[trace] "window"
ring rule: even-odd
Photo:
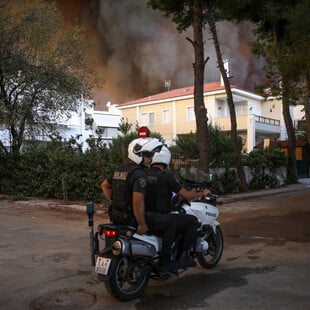
[[[220,101],[218,101],[217,104],[217,117],[221,117],[225,116],[225,110],[224,112],[225,107],[224,103]]]
[[[153,112],[151,113],[149,113],[149,125],[154,125],[155,123],[155,113]]]
[[[114,137],[118,136],[118,132],[117,128],[111,127],[98,126],[97,129],[97,134],[101,135],[103,137]]]
[[[154,112],[151,112],[147,113],[141,113],[141,126],[143,126],[154,125],[155,123],[155,114]]]
[[[162,118],[162,122],[163,124],[167,124],[170,123],[170,110],[163,110]]]
[[[140,119],[141,125],[142,126],[146,126],[148,125],[147,122],[148,113],[141,113]]]
[[[191,107],[187,107],[186,114],[186,121],[191,122],[189,121],[194,121],[195,119],[194,106],[189,106]]]
[[[235,111],[237,116],[239,115],[243,115],[247,114],[247,104],[244,102],[238,102],[240,103],[235,103]]]

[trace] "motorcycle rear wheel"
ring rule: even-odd
[[[143,263],[133,259],[123,257],[114,257],[115,261],[110,268],[111,275],[105,283],[106,288],[109,293],[116,298],[121,301],[129,301],[138,298],[142,295],[144,291],[147,286],[150,279],[150,273],[145,270]]]
[[[216,228],[216,233],[213,233],[204,239],[208,242],[209,247],[208,247],[207,251],[206,251],[202,253],[197,253],[197,259],[200,265],[207,269],[210,269],[216,266],[220,260],[223,252],[223,244],[224,246],[223,234],[220,227],[218,225]]]

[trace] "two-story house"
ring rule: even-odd
[[[136,100],[119,104],[118,107],[121,111],[122,117],[127,118],[129,123],[135,124],[137,121],[140,126],[147,126],[151,131],[160,133],[168,145],[172,145],[178,136],[196,131],[196,125],[194,107],[194,87],[190,86],[171,90]],[[244,140],[243,152],[250,152],[254,146],[267,138],[271,140],[281,139],[286,140],[286,131],[282,117],[282,110],[281,101],[277,99],[264,100],[263,97],[251,92],[245,91],[233,85],[231,87],[234,101],[237,120],[237,129],[238,133]],[[204,84],[204,102],[207,110],[209,121],[213,126],[217,126],[221,130],[229,133],[231,128],[229,109],[227,102],[227,97],[223,83],[221,81]]]

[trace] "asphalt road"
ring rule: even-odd
[[[220,206],[220,220],[224,236],[225,245],[222,259],[216,268],[209,270],[198,267],[163,282],[150,282],[149,286],[141,298],[127,303],[118,302],[106,292],[103,284],[98,282],[90,264],[87,218],[84,212],[30,206],[0,200],[0,310],[9,310],[38,309],[42,310],[105,309],[146,309],[151,310],[162,309],[310,309],[309,287],[310,281],[310,188],[301,191],[266,197],[239,201]],[[98,225],[103,216],[96,216],[95,221]]]

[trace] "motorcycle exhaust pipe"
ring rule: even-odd
[[[146,243],[141,241],[122,238],[118,238],[113,244],[112,247],[112,251],[114,255],[118,255],[139,256],[144,256],[153,257],[156,253],[156,249],[154,245]]]

